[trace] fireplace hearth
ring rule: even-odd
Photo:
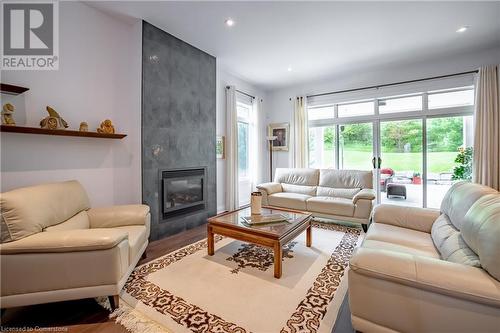
[[[160,182],[162,188],[160,202],[160,206],[162,209],[163,220],[204,210],[206,205],[206,188],[205,184],[206,168],[203,167],[199,168],[180,169],[170,170],[164,170],[160,172]]]

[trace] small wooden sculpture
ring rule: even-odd
[[[101,123],[99,128],[97,128],[97,132],[99,133],[114,134],[115,132],[115,130],[111,120],[107,119]]]
[[[49,106],[47,106],[46,109],[49,115],[49,116],[45,118],[40,121],[40,125],[42,128],[55,130],[56,129],[63,129],[68,127],[69,126],[65,120],[61,118],[59,114],[52,108]]]
[[[2,123],[3,125],[14,126],[16,125],[14,120],[13,115],[15,109],[13,105],[10,103],[6,103],[3,107],[1,114],[2,116]]]
[[[82,132],[88,132],[88,126],[87,122],[81,122],[79,127],[79,131]]]

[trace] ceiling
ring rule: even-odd
[[[112,1],[108,2],[92,2],[91,6],[121,17],[130,17],[143,19],[204,51],[217,57],[219,65],[225,70],[262,88],[268,90],[356,70],[397,63],[402,64],[493,47],[500,46],[500,2],[243,2],[169,2],[165,1],[139,2]],[[228,27],[223,23],[230,16],[236,23],[232,28]],[[455,31],[462,26],[470,26],[463,34]]]

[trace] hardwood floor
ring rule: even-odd
[[[8,309],[2,314],[0,332],[8,328],[10,332],[24,332],[29,330],[29,328],[39,328],[60,327],[64,329],[60,332],[95,332],[118,333],[127,333],[126,329],[108,318],[109,312],[96,303],[94,299],[85,299],[83,300],[70,301],[28,306]],[[206,237],[206,225],[202,225],[173,236],[156,241],[150,243],[146,250],[146,258],[139,261],[139,265],[147,262]],[[10,329],[17,327],[18,331]]]

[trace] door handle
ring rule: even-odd
[[[379,156],[378,158],[378,169],[380,169],[381,168],[382,160]]]
[[[372,159],[372,164],[374,169],[376,169],[376,159],[374,156]]]

